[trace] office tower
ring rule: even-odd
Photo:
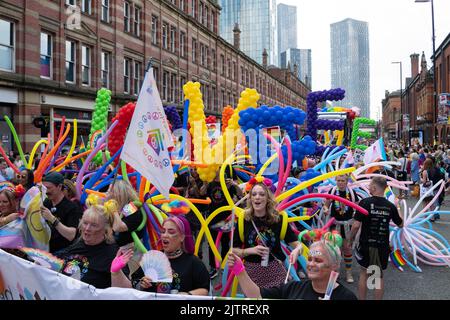
[[[279,4],[277,7],[278,45],[279,65],[281,68],[281,60],[280,56],[282,52],[284,52],[290,48],[297,48],[297,7],[283,4]]]
[[[331,85],[333,89],[339,87],[346,90],[346,98],[342,101],[335,103],[336,106],[349,107],[355,106],[361,108],[361,116],[370,118],[370,75],[369,64],[370,60],[369,53],[369,40],[368,23],[348,18],[342,21],[330,25],[331,51]]]
[[[257,62],[262,64],[264,48],[268,51],[269,64],[275,65],[278,64],[277,43],[276,4],[276,0],[219,0],[219,4],[222,8],[220,16],[220,36],[233,45],[233,30],[237,22],[241,31],[240,38],[240,50]]]
[[[292,72],[297,73],[296,75],[307,87],[311,88],[312,80],[312,66],[311,49],[302,49],[290,48],[280,54],[280,67],[284,69],[289,66]]]

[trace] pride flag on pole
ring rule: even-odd
[[[386,153],[385,150],[383,138],[381,138],[378,140],[373,144],[365,150],[364,157],[364,164],[367,165],[367,164],[379,161],[386,161],[387,159]]]
[[[174,175],[169,152],[169,148],[173,148],[174,146],[172,137],[153,74],[152,68],[146,73],[138,99],[131,123],[127,133],[122,152],[120,157],[137,171],[155,186],[159,192],[167,198],[171,187],[174,181]]]

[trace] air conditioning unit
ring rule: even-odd
[[[41,103],[46,103],[46,99],[45,95],[41,95]]]

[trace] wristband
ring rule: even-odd
[[[241,274],[245,269],[245,268],[241,260],[239,259],[237,259],[232,269],[232,273],[237,276]]]
[[[111,267],[110,271],[113,273],[115,273],[121,270],[126,264],[122,256],[119,256],[114,259],[111,265]]]
[[[55,219],[52,224],[52,225],[55,229],[56,227],[60,222],[58,218],[55,218]]]

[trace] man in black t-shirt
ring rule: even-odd
[[[330,216],[335,219],[336,228],[342,237],[343,239],[343,255],[346,272],[346,281],[353,284],[354,280],[352,274],[352,248],[349,240],[349,236],[355,210],[351,207],[347,206],[343,203],[329,199],[324,202],[323,210],[325,214],[330,213]],[[347,175],[341,175],[336,177],[336,187],[332,188],[329,193],[335,195],[352,202],[357,203],[359,202],[359,198],[354,191],[348,188],[349,176]]]
[[[267,288],[259,288],[251,279],[246,271],[240,259],[237,255],[230,253],[228,258],[229,268],[238,278],[241,289],[248,298],[283,299],[320,300],[327,298],[334,300],[357,300],[356,296],[348,289],[340,283],[336,282],[333,288],[332,292],[327,292],[328,283],[333,271],[336,272],[339,270],[341,257],[339,248],[326,241],[322,240],[312,244],[308,255],[307,270],[309,280],[300,281],[292,281],[277,287]]]
[[[60,173],[52,172],[43,177],[43,184],[47,189],[47,198],[44,202],[44,206],[42,209],[42,215],[51,226],[50,252],[54,253],[67,247],[72,244],[77,234],[77,230],[82,214],[81,208],[66,198],[63,192],[64,177]]]
[[[355,254],[357,261],[362,268],[360,273],[359,286],[359,299],[366,300],[367,289],[368,269],[378,268],[380,276],[379,286],[375,290],[375,299],[381,300],[384,292],[383,270],[387,268],[389,253],[390,255],[389,236],[389,224],[391,220],[399,227],[403,227],[403,222],[395,205],[384,197],[384,191],[387,186],[386,179],[381,177],[374,177],[368,187],[372,197],[361,200],[359,204],[361,207],[367,210],[369,214],[367,216],[359,212],[355,214],[354,221],[352,228],[350,238],[352,242],[360,228],[361,230],[359,241]]]

